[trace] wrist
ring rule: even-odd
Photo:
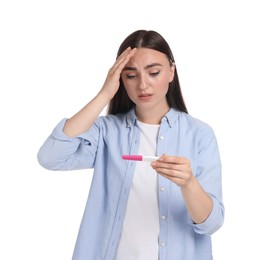
[[[102,90],[97,94],[96,98],[100,99],[101,101],[107,104],[108,103],[109,103],[112,98],[110,94]]]

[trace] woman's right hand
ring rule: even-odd
[[[100,93],[107,96],[110,101],[113,98],[117,91],[120,85],[120,79],[121,73],[123,69],[130,59],[136,52],[137,48],[130,49],[132,48],[128,47],[117,59],[114,64],[110,69],[108,72],[107,76],[102,88],[101,87]]]
[[[108,103],[114,96],[119,88],[120,82],[120,76],[123,69],[130,59],[135,53],[137,49],[127,48],[117,59],[114,64],[109,71],[103,86],[100,91],[99,94],[94,97],[91,101],[72,117],[66,121],[63,131],[65,134],[71,137],[74,137],[88,130],[93,124],[96,119],[104,108]]]

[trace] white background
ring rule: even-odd
[[[106,1],[73,1],[67,0],[21,1],[5,0],[0,2],[0,133],[1,137],[0,202],[0,260],[66,260],[71,258],[93,173],[88,170],[68,172],[50,172],[38,165],[36,157],[39,148],[57,123],[63,118],[74,114],[94,96],[102,85],[108,70],[113,63],[120,43],[130,33],[138,29],[152,29],[161,33],[169,43],[174,53],[183,92],[190,114],[208,123],[213,127],[219,142],[223,166],[223,188],[226,216],[224,225],[213,237],[213,252],[215,260],[242,259],[270,259],[269,244],[269,204],[270,192],[269,151],[270,143],[269,139],[270,39],[270,10],[266,1],[213,0],[199,1],[166,1],[150,0],[126,1],[122,0]]]

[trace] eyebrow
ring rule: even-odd
[[[160,66],[162,67],[163,65],[159,63],[154,63],[150,64],[144,67],[144,69],[148,69],[153,67]],[[127,70],[131,70],[135,71],[138,69],[135,67],[127,66],[123,68],[123,71]]]

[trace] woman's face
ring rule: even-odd
[[[146,48],[139,48],[126,65],[121,74],[121,77],[129,98],[136,104],[136,112],[144,113],[145,112],[166,113],[169,108],[166,98],[166,94],[168,90],[169,84],[174,78],[174,65],[171,66],[166,55],[160,52]]]

